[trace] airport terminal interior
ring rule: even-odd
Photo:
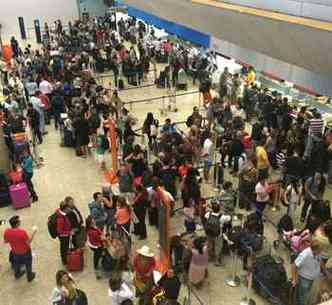
[[[329,0],[247,0],[24,0],[13,0],[0,8],[0,305],[7,305],[178,305],[301,305],[332,304],[332,223],[330,203],[332,192],[332,5]]]

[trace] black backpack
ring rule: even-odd
[[[57,238],[58,234],[57,233],[57,215],[58,214],[54,213],[52,215],[48,217],[48,221],[47,223],[49,235],[54,239]]]
[[[261,139],[262,135],[262,132],[263,128],[261,124],[257,123],[255,123],[252,127],[252,129],[251,138],[256,141]]]
[[[215,216],[217,215],[213,215],[211,212],[207,220],[205,227],[206,234],[211,237],[216,237],[220,235],[221,231],[220,225],[220,221],[221,215]]]
[[[292,231],[294,228],[293,222],[291,217],[287,214],[283,215],[285,216],[282,216],[277,226],[278,230],[278,232],[282,233],[282,231]]]
[[[102,135],[101,137],[102,141],[102,147],[104,150],[108,150],[109,148],[109,142],[106,136]]]

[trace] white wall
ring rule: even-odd
[[[13,35],[20,39],[20,34],[18,22],[18,17],[23,17],[24,19],[28,39],[35,40],[33,25],[33,20],[38,19],[40,20],[41,26],[43,26],[44,22],[53,22],[57,19],[60,19],[65,22],[78,17],[78,13],[77,0],[4,0],[0,0],[0,22],[2,25],[2,38],[4,42],[7,42]]]

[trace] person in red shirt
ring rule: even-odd
[[[99,262],[102,257],[103,253],[104,245],[104,241],[105,239],[102,230],[97,227],[95,222],[91,215],[86,218],[86,228],[88,243],[88,245],[93,252],[93,257],[94,267],[97,279],[100,279],[101,277],[98,272]]]
[[[67,214],[68,208],[69,210],[68,204],[62,201],[60,204],[60,207],[56,210],[57,220],[56,225],[57,223],[57,233],[60,243],[60,253],[62,261],[62,262],[65,266],[67,262],[67,253],[69,249],[70,241],[70,237],[72,232],[72,228],[70,220]]]
[[[49,99],[48,95],[44,94],[39,91],[37,91],[37,96],[40,100],[44,107],[43,108],[45,116],[45,124],[49,125],[50,124],[51,108],[50,97]]]
[[[126,232],[130,232],[131,218],[131,210],[129,205],[128,205],[126,200],[125,197],[119,196],[117,202],[117,208],[114,217],[118,226],[125,230]]]
[[[7,228],[4,233],[4,242],[9,244],[11,249],[10,260],[13,266],[15,277],[17,279],[24,275],[25,271],[21,270],[21,266],[25,265],[27,276],[28,283],[30,282],[35,278],[35,274],[32,270],[32,262],[31,243],[36,233],[37,229],[35,226],[33,229],[33,234],[29,237],[28,233],[23,229],[20,228],[21,222],[19,216],[12,216],[9,221],[11,228]]]
[[[143,246],[142,248],[138,249],[136,254],[133,260],[134,280],[136,291],[137,296],[139,299],[139,304],[150,304],[152,296],[151,293],[154,286],[153,272],[156,268],[156,261],[153,253],[148,246]]]

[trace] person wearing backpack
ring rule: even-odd
[[[72,240],[74,248],[80,248],[84,247],[86,240],[86,235],[83,218],[81,213],[75,204],[74,199],[70,196],[66,196],[68,197],[65,197],[64,201],[67,205],[67,214],[70,221],[73,233]]]
[[[304,197],[304,204],[302,208],[301,215],[301,222],[304,222],[307,216],[307,214],[309,207],[316,203],[318,201],[322,200],[325,191],[326,181],[325,179],[320,173],[316,172],[313,177],[309,177],[306,181],[304,187],[305,194]]]
[[[223,215],[220,210],[220,205],[217,203],[212,203],[211,210],[205,214],[206,222],[205,227],[205,231],[207,236],[208,242],[209,258],[211,261],[215,261],[215,266],[223,266],[222,260],[223,238],[222,234],[223,232],[223,228],[225,224],[230,223],[231,219],[231,215]]]
[[[57,237],[59,238],[60,246],[60,252],[61,258],[63,265],[66,265],[67,261],[67,253],[69,249],[70,245],[70,239],[72,232],[72,226],[70,220],[68,216],[68,205],[66,202],[62,201],[59,207],[56,211],[56,229]]]

